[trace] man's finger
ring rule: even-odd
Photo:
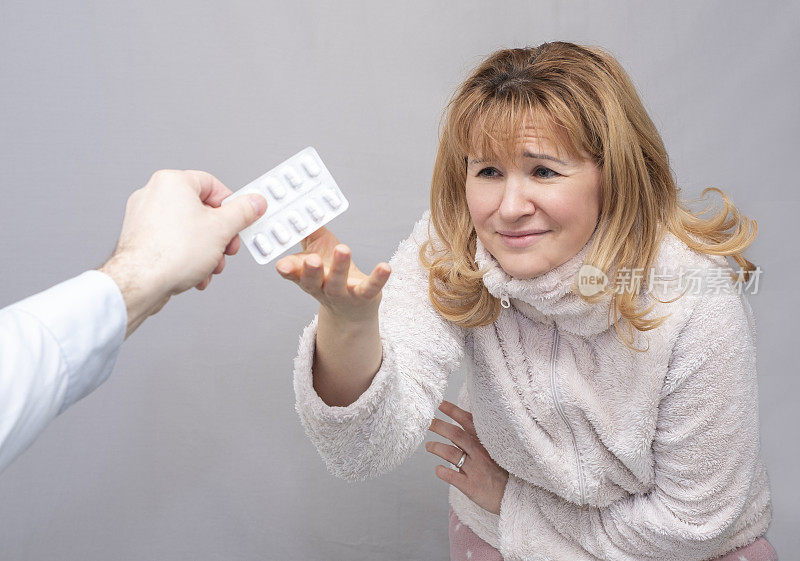
[[[203,290],[209,285],[212,279],[212,275],[209,275],[209,276],[199,283],[195,288],[202,291]]]
[[[212,211],[220,214],[228,230],[228,237],[231,238],[245,228],[251,225],[265,213],[267,208],[267,201],[263,196],[253,193],[235,198],[228,203]]]
[[[224,270],[225,264],[225,257],[223,254],[220,259],[216,267],[212,273],[213,274],[219,274]]]
[[[195,185],[199,198],[203,203],[216,208],[220,206],[223,199],[232,194],[232,191],[213,175],[207,172],[198,170],[183,170],[187,173],[191,175],[195,178]]]
[[[237,235],[233,237],[226,247],[224,253],[228,255],[235,255],[238,251],[240,247],[240,239],[237,233]]]

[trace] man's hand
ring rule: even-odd
[[[237,198],[222,207],[220,202],[233,192],[209,173],[193,170],[160,170],[155,172],[145,186],[133,192],[128,199],[120,237],[112,256],[99,270],[109,275],[119,285],[126,303],[128,318],[126,338],[149,316],[159,311],[172,296],[194,287],[202,291],[210,284],[213,274],[221,273],[225,265],[225,255],[235,255],[240,245],[238,233],[264,214],[267,204],[263,197],[253,194]]]

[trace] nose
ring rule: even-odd
[[[526,191],[524,181],[515,174],[510,174],[505,183],[503,195],[498,211],[499,216],[503,222],[510,223],[516,222],[519,218],[535,213],[536,207]]]

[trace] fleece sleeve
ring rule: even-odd
[[[318,316],[305,328],[300,338],[299,351],[294,364],[294,386],[296,397],[296,409],[306,433],[314,444],[330,472],[343,479],[362,480],[389,472],[407,458],[421,443],[443,397],[449,376],[461,361],[464,350],[464,329],[444,319],[431,304],[428,293],[428,273],[418,260],[418,247],[427,237],[429,210],[415,226],[411,236],[402,242],[389,262],[393,271],[383,291],[379,315],[380,336],[383,348],[382,364],[367,390],[353,403],[345,407],[326,405],[312,386],[312,368]]]
[[[632,495],[601,508],[575,504],[511,474],[502,500],[499,527],[501,552],[507,561],[557,559],[639,561],[643,559],[698,561],[711,558],[734,532],[749,501],[759,456],[759,423],[755,349],[755,324],[745,296],[734,293],[699,296],[690,318],[679,335],[661,394],[653,446],[655,483],[648,493]]]

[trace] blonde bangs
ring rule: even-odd
[[[610,286],[614,286],[618,269],[649,269],[658,252],[661,232],[670,231],[692,249],[708,254],[730,256],[745,269],[745,281],[756,268],[742,253],[755,239],[758,224],[741,213],[719,188],[725,205],[717,215],[703,219],[680,199],[664,144],[629,77],[613,56],[599,48],[558,41],[532,47],[498,50],[485,59],[460,86],[445,108],[431,184],[429,238],[420,247],[419,260],[429,273],[429,296],[434,307],[447,319],[469,329],[495,322],[501,310],[499,300],[489,293],[474,259],[477,238],[467,204],[465,190],[467,159],[471,156],[502,162],[517,161],[521,132],[529,125],[558,150],[556,156],[577,160],[588,158],[602,169],[601,206],[596,239],[585,260],[609,275]],[[614,295],[608,318],[622,318],[614,326],[624,345],[633,350],[633,330],[646,331],[660,326],[667,316],[648,318],[651,307],[639,308],[642,278],[633,290]],[[597,299],[578,295],[591,304]],[[622,334],[623,323],[630,337]]]
[[[515,161],[518,155],[520,140],[524,125],[534,127],[538,135],[552,143],[556,149],[556,158],[581,159],[580,154],[588,149],[583,141],[585,134],[568,109],[556,99],[543,101],[530,95],[522,95],[511,89],[506,96],[485,97],[464,105],[463,110],[452,116],[450,133],[454,150],[465,158],[470,155],[493,161]]]

